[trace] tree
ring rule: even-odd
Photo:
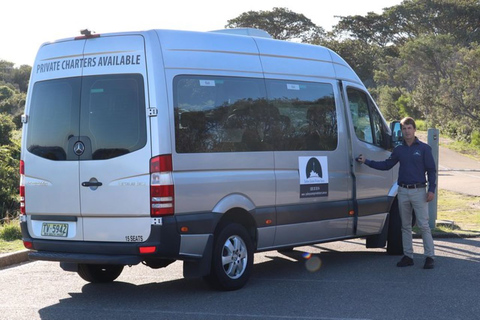
[[[3,146],[11,144],[11,139],[13,131],[15,128],[15,126],[10,116],[6,114],[2,113],[0,113],[0,146]]]
[[[13,211],[17,208],[18,200],[18,195],[19,175],[18,171],[20,154],[20,146],[19,141],[12,141],[12,134],[15,127],[9,115],[4,114],[0,114],[0,181],[3,181],[0,185],[0,206],[2,207],[2,211],[0,211],[0,219],[4,217],[6,212]]]
[[[374,79],[374,73],[376,62],[384,55],[381,47],[370,45],[358,39],[346,39],[342,41],[331,39],[322,41],[320,44],[329,48],[339,54],[354,70],[367,87],[375,87],[376,85]]]
[[[31,71],[31,67],[27,65],[23,65],[18,68],[19,69],[14,69],[13,76],[13,82],[18,85],[20,92],[25,93],[27,92],[30,75]]]
[[[452,35],[458,44],[465,45],[475,42],[480,42],[480,2],[476,0],[407,0],[398,5],[385,9],[382,14],[369,13],[365,16],[356,15],[343,17],[334,29],[336,35],[346,35],[354,39],[359,39],[371,44],[376,44],[382,46],[393,44],[399,45],[410,39],[429,34],[434,35],[448,34]]]
[[[12,83],[12,76],[14,68],[14,63],[3,60],[0,60],[0,84]]]
[[[274,39],[285,40],[299,40],[303,42],[308,42],[317,41],[324,36],[325,32],[323,28],[315,25],[313,22],[302,14],[298,14],[286,8],[273,8],[273,11],[250,11],[242,14],[236,18],[227,21],[226,28],[257,28],[267,31]]]
[[[427,120],[428,125],[435,126],[457,138],[469,140],[473,132],[480,131],[479,81],[480,73],[479,57],[480,29],[480,0],[405,0],[401,4],[385,9],[382,14],[369,13],[364,16],[352,16],[342,17],[330,36],[341,43],[340,48],[348,43],[357,45],[350,48],[343,48],[342,55],[358,57],[347,61],[363,75],[362,79],[375,93],[380,106],[387,118],[393,119],[408,115]],[[377,53],[372,55],[373,63],[368,62],[368,52]],[[367,70],[374,70],[373,81],[369,81],[370,75]],[[348,49],[355,52],[349,54]]]
[[[461,46],[452,35],[425,35],[410,40],[400,47],[398,57],[385,59],[379,64],[375,74],[375,80],[380,86],[380,101],[383,109],[387,108],[387,114],[392,115],[396,113],[392,109],[400,107],[407,114],[425,119],[429,125],[437,127],[457,138],[469,141],[472,132],[477,131],[480,127],[480,46],[475,43],[470,44],[470,48]]]
[[[21,128],[21,115],[23,112],[25,105],[26,97],[26,93],[16,91],[10,86],[0,86],[0,112],[5,113],[13,117],[17,128]]]
[[[8,86],[15,90],[18,90],[23,93],[27,93],[28,84],[31,71],[31,67],[27,65],[23,65],[18,68],[14,68],[14,63],[3,60],[0,60],[0,86]]]
[[[381,47],[385,47],[394,40],[394,34],[392,31],[392,26],[384,15],[379,15],[370,11],[365,17],[360,15],[341,17],[339,22],[333,29],[333,35],[341,38],[344,37],[358,40],[370,45],[376,45]]]

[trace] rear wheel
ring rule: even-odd
[[[249,278],[253,267],[253,243],[250,236],[244,227],[238,224],[228,224],[220,231],[216,237],[212,257],[211,273],[205,278],[209,284],[218,289],[225,290],[236,290],[241,288],[245,285]]]
[[[80,277],[86,281],[93,283],[106,283],[114,281],[120,275],[123,270],[124,266],[122,265],[107,265],[85,264],[78,264],[78,273]]]

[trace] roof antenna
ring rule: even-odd
[[[92,32],[91,31],[87,29],[84,29],[80,31],[81,34],[87,37],[91,36],[92,34]]]

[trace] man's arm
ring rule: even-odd
[[[394,150],[390,157],[387,159],[383,161],[375,161],[367,159],[366,157],[361,154],[356,158],[357,161],[361,163],[365,164],[370,167],[378,170],[382,170],[384,171],[389,170],[398,163],[399,159],[397,154],[394,148]]]

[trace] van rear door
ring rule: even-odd
[[[81,210],[83,219],[84,237],[85,241],[145,241],[150,234],[149,177],[149,162],[151,151],[148,141],[148,124],[146,112],[146,68],[143,37],[138,35],[103,37],[86,41],[84,53],[85,59],[92,58],[91,66],[84,68],[82,87],[82,103],[80,117],[79,141],[83,144],[84,152],[79,161],[80,191]]]
[[[25,202],[27,215],[30,216],[29,231],[33,238],[98,241],[145,241],[150,234],[149,190],[149,160],[151,156],[146,109],[146,71],[144,38],[140,35],[124,35],[65,41],[46,45],[41,48],[32,74],[33,88],[27,112],[26,137],[26,150],[22,150],[22,159],[25,163]],[[48,232],[49,227],[66,231],[64,232]]]
[[[65,69],[63,62],[82,58],[85,41],[68,41],[51,44],[46,44],[39,51],[32,72],[26,111],[26,120],[23,133],[22,158],[25,165],[25,208],[29,218],[28,226],[30,235],[35,238],[79,240],[83,239],[82,223],[77,219],[80,211],[78,164],[77,157],[68,149],[69,139],[78,133],[78,115],[80,106],[81,74],[81,68]]]

